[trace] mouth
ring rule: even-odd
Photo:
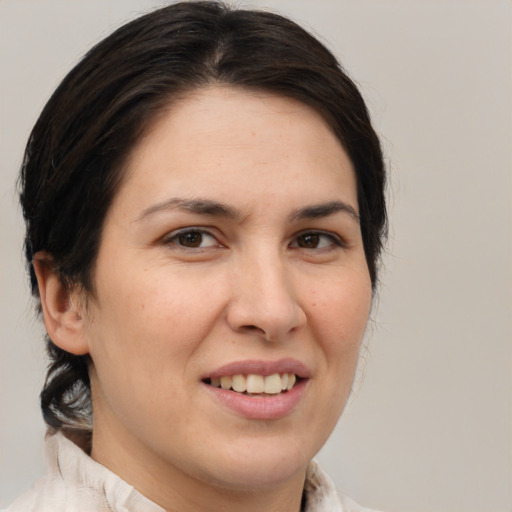
[[[202,383],[209,394],[215,401],[237,415],[252,420],[278,420],[289,415],[299,406],[307,392],[307,384],[311,377],[311,371],[304,363],[292,358],[287,358],[275,361],[253,360],[234,361],[214,370],[203,376]]]
[[[286,393],[294,388],[302,379],[294,373],[288,372],[283,373],[274,373],[270,375],[264,375],[252,373],[246,374],[225,375],[218,377],[214,377],[203,379],[204,383],[215,388],[233,391],[247,396],[264,397],[279,395]]]

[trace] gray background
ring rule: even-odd
[[[509,0],[324,0],[316,1],[266,0],[249,3],[259,7],[269,6],[291,16],[313,30],[334,50],[363,90],[384,143],[390,169],[389,196],[392,226],[381,291],[369,327],[361,374],[341,423],[319,457],[340,489],[369,506],[395,512],[503,512],[512,510],[512,352],[512,218],[511,205],[512,73],[511,38],[512,4]],[[136,0],[0,0],[0,290],[0,504],[4,506],[43,471],[42,449],[43,427],[37,399],[44,372],[41,331],[30,302],[21,256],[23,227],[13,185],[29,129],[57,83],[85,51],[119,24],[163,2]]]

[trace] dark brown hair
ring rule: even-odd
[[[361,95],[332,54],[316,39],[292,21],[272,13],[237,9],[215,2],[182,2],[159,9],[124,25],[89,51],[64,79],[46,105],[29,138],[20,177],[22,207],[27,227],[25,246],[33,294],[38,298],[38,289],[32,262],[35,253],[42,250],[49,253],[62,282],[68,286],[79,286],[87,293],[94,294],[92,272],[100,241],[103,221],[122,178],[123,164],[137,141],[158,112],[187,92],[212,84],[228,84],[243,88],[265,90],[298,100],[313,107],[324,117],[347,151],[356,170],[361,229],[367,262],[374,289],[376,285],[378,261],[386,229],[386,212],[384,195],[385,173],[380,145]],[[41,399],[44,418],[50,429],[90,427],[91,412],[88,356],[76,356],[59,349],[47,336],[47,347],[51,361]]]

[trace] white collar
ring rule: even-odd
[[[110,509],[119,512],[166,512],[162,508],[144,496],[132,486],[104,466],[96,462],[78,446],[67,438],[61,432],[47,438],[45,447],[49,477],[63,480],[65,487],[85,489],[96,494],[104,500]],[[305,512],[372,512],[361,507],[348,497],[338,495],[332,481],[319,467],[313,460],[308,467],[305,484],[306,508]]]

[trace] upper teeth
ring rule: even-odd
[[[221,387],[227,390],[231,389],[241,393],[246,392],[252,394],[258,394],[262,393],[271,394],[277,394],[282,391],[292,389],[296,381],[296,375],[292,373],[286,373],[282,374],[277,373],[267,376],[252,374],[245,375],[239,374],[231,376],[223,376],[219,378],[211,378],[211,385],[215,387]]]

